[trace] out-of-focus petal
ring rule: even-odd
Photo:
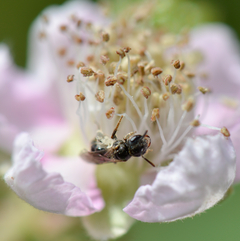
[[[0,109],[1,119],[6,119],[1,121],[1,128],[4,135],[0,135],[0,148],[9,151],[12,149],[12,141],[18,131],[15,130],[22,131],[30,131],[37,132],[38,129],[45,130],[57,125],[63,127],[58,129],[58,136],[52,135],[51,141],[55,137],[56,137],[54,142],[49,142],[45,141],[47,148],[50,146],[52,151],[54,147],[50,144],[55,142],[55,148],[57,143],[62,144],[64,138],[58,138],[69,136],[71,131],[66,125],[63,116],[64,116],[60,107],[58,99],[54,94],[57,91],[52,87],[42,85],[42,82],[40,78],[32,74],[26,73],[14,65],[7,46],[1,43],[0,48],[0,94],[1,96]],[[10,133],[6,140],[6,132]],[[8,123],[8,127],[6,130],[6,123]],[[9,128],[13,129],[11,132]]]
[[[78,187],[73,184],[66,181],[64,179],[58,172],[48,172],[44,170],[40,161],[43,156],[43,152],[40,151],[34,146],[32,141],[26,133],[23,133],[18,135],[15,141],[15,148],[13,155],[13,166],[6,174],[4,178],[7,184],[15,191],[18,196],[33,206],[41,210],[73,216],[82,216],[89,215],[97,211],[100,211],[99,207],[95,207],[92,199]]]
[[[152,185],[141,186],[136,193],[132,202],[123,210],[132,217],[139,220],[147,222],[158,222],[171,221],[182,218],[188,217],[201,212],[211,207],[221,200],[233,181],[235,176],[236,164],[236,158],[234,149],[230,140],[219,134],[220,135],[212,136],[199,137],[195,139],[188,139],[182,151],[177,155],[169,166],[160,171]]]
[[[225,25],[221,24],[209,24],[195,29],[191,34],[191,39],[190,43],[192,49],[199,50],[203,55],[203,60],[198,71],[202,71],[208,75],[207,80],[203,81],[202,80],[202,84],[212,89],[214,94],[228,95],[232,97],[236,96],[240,97],[240,74],[239,70],[240,66],[240,53],[239,44],[236,36],[232,30]]]
[[[68,60],[80,61],[84,61],[86,56],[89,54],[89,46],[87,42],[90,32],[83,30],[82,25],[85,29],[87,23],[93,23],[99,26],[106,26],[107,21],[108,21],[97,4],[87,1],[69,1],[62,5],[51,6],[44,10],[40,16],[36,19],[31,28],[30,33],[28,67],[33,71],[39,74],[47,73],[56,75],[64,70],[68,70],[68,74],[72,74],[72,71],[75,67],[75,65],[69,69],[67,63]],[[82,39],[82,43],[77,43],[74,41],[74,37],[78,37]],[[59,56],[59,50],[66,49],[65,54]],[[38,37],[42,32],[46,35],[43,39]],[[66,31],[61,31],[61,26],[66,27]],[[77,23],[81,20],[81,24]]]
[[[8,122],[6,118],[0,114],[0,150],[4,150],[5,152],[9,152],[9,154],[12,150],[12,144],[16,135],[17,135],[18,131],[18,129],[14,126]]]

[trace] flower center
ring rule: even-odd
[[[89,145],[96,136],[96,132],[100,129],[104,134],[110,136],[120,116],[124,116],[124,119],[119,128],[117,135],[120,140],[131,131],[142,134],[147,130],[152,144],[148,153],[149,157],[156,165],[160,165],[167,160],[172,159],[173,155],[183,144],[183,140],[196,124],[190,123],[194,118],[193,109],[198,95],[193,81],[194,74],[187,71],[186,64],[177,58],[173,59],[171,53],[168,53],[173,47],[162,45],[160,53],[157,55],[154,51],[155,59],[145,45],[141,46],[141,42],[136,36],[145,34],[144,30],[137,30],[138,35],[134,34],[126,37],[120,37],[123,46],[128,38],[132,39],[132,45],[126,47],[119,47],[117,36],[119,35],[118,28],[112,26],[109,30],[111,34],[101,30],[99,43],[96,47],[88,66],[83,62],[79,62],[77,66],[78,70],[77,74],[68,76],[67,81],[69,82],[76,81],[77,88],[75,97],[79,102],[79,106],[77,112],[83,137]],[[150,46],[156,45],[156,41],[149,37],[147,41]],[[158,36],[158,40],[161,44],[161,39],[165,36]],[[155,64],[159,62],[162,63],[160,67]],[[177,54],[174,50],[174,58]],[[111,38],[116,39],[111,42]],[[207,89],[202,88],[207,93]],[[155,48],[158,51],[159,46]],[[181,57],[178,53],[177,57]]]

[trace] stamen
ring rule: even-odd
[[[123,114],[115,114],[118,116],[122,116],[126,117],[126,120],[127,118],[130,122],[134,131],[137,132],[137,128],[134,122],[130,117],[131,116],[129,116],[125,113],[121,113]]]
[[[132,103],[138,114],[141,119],[143,118],[141,117],[143,117],[141,112],[138,106],[131,95],[128,94],[128,93],[122,85],[119,85],[123,91],[124,93],[129,99]]]
[[[122,59],[121,55],[120,58],[117,64],[114,72],[114,76],[116,77],[117,75],[118,69],[121,63]]]
[[[179,131],[183,121],[187,113],[188,112],[184,111],[180,119],[174,132],[172,136],[169,141],[168,140],[167,146],[170,146],[173,142],[175,139]]]
[[[67,82],[72,82],[74,79],[74,75],[68,75],[67,78]]]
[[[105,98],[105,94],[103,90],[99,90],[96,94],[95,96],[97,101],[100,101],[98,102],[103,103]]]
[[[80,92],[79,95],[75,95],[75,99],[78,101],[84,101],[85,99],[86,98],[82,92]]]
[[[115,109],[116,108],[112,107],[105,113],[107,118],[110,119],[112,119],[115,113]]]
[[[80,70],[84,77],[88,77],[93,75],[94,73],[94,72],[91,68],[87,67],[82,67],[81,70]]]

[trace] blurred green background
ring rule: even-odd
[[[240,185],[234,187],[234,193],[226,200],[210,210],[193,218],[175,222],[174,223],[150,224],[138,222],[132,227],[128,234],[117,240],[135,240],[139,241],[148,240],[156,241],[154,240],[203,241],[211,241],[215,240],[222,241],[240,241]],[[0,179],[0,241],[60,241],[91,240],[85,233],[78,218],[71,218],[42,212],[33,208],[19,199],[16,195],[9,191],[4,182]],[[38,0],[34,1],[26,0],[0,0],[0,40],[9,45],[15,61],[20,66],[24,66],[26,59],[27,36],[29,27],[34,18],[47,6],[51,4],[61,4],[65,0]],[[239,14],[240,0],[211,0],[205,1],[196,0],[190,2],[200,4],[212,4],[212,11],[214,15],[211,20],[218,19],[226,23],[234,28],[238,36],[240,36]],[[115,4],[123,3],[124,0],[110,1]]]

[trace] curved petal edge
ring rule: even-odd
[[[89,215],[100,210],[104,207],[95,207],[92,199],[77,187],[69,182],[64,181],[63,177],[59,173],[51,172],[49,173],[44,170],[40,161],[43,156],[43,152],[39,151],[35,146],[27,133],[21,133],[15,138],[13,157],[13,165],[9,171],[4,176],[5,181],[19,197],[38,209],[50,212],[72,216],[82,216]]]
[[[193,139],[189,138],[186,143],[181,152],[176,156],[171,164],[165,168],[159,171],[152,185],[141,186],[137,191],[132,201],[123,210],[135,219],[146,222],[159,222],[172,221],[192,216],[205,210],[211,207],[221,200],[228,189],[234,181],[236,169],[236,155],[230,139],[220,134],[213,136],[204,136]]]

